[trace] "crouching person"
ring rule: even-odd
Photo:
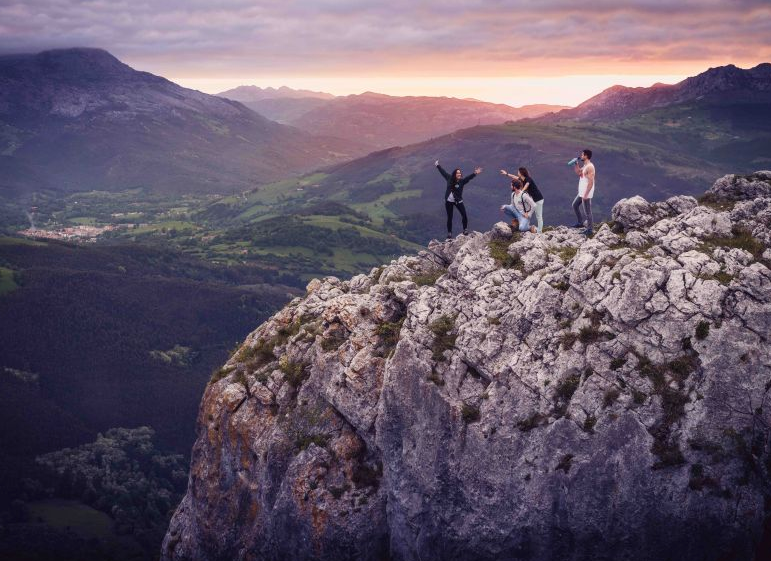
[[[511,183],[511,205],[503,205],[499,208],[504,214],[512,219],[512,227],[522,232],[527,231],[534,233],[537,231],[536,227],[530,225],[530,221],[535,204],[531,196],[523,190],[523,185],[521,181],[515,178]]]

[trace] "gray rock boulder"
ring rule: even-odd
[[[744,201],[753,200],[757,198],[771,198],[771,171],[759,171],[746,176],[738,175],[727,175],[717,180],[713,186],[707,191],[706,196],[709,200],[720,201]]]

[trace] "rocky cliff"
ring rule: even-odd
[[[725,176],[700,201],[682,195],[654,205],[639,197],[622,200],[613,208],[613,219],[588,240],[563,226],[538,235],[514,235],[505,224],[446,243],[432,242],[426,250],[346,281],[330,278],[310,282],[306,297],[297,299],[252,333],[207,387],[201,407],[188,492],[173,518],[161,552],[164,560],[263,559],[463,560],[468,559],[754,559],[771,537],[770,408],[766,402],[771,383],[771,249],[771,171],[745,177]]]

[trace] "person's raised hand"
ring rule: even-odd
[[[500,172],[502,175],[507,176],[508,174],[507,170],[501,169]]]
[[[437,166],[439,165],[439,161],[438,159],[436,160],[434,165]]]
[[[479,174],[482,172],[482,168],[481,167],[477,167],[474,171],[474,173],[478,175]]]

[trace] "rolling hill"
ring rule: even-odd
[[[242,103],[246,106],[267,118],[283,124],[291,125],[294,121],[310,111],[323,106],[329,102],[327,99],[315,97],[303,97],[299,98],[291,97],[283,97],[279,98],[269,98],[252,101],[243,101]]]
[[[339,139],[319,138],[261,117],[239,103],[179,86],[163,78],[130,68],[105,51],[96,49],[68,49],[0,57],[0,193],[7,197],[48,189],[57,191],[114,190],[142,187],[165,193],[232,193],[351,158],[351,143]]]
[[[370,92],[329,98],[329,94],[284,88],[263,90],[254,86],[242,86],[216,95],[242,102],[253,110],[270,119],[294,126],[315,135],[340,137],[359,144],[362,152],[415,143],[475,125],[496,124],[534,117],[560,110],[565,106],[540,104],[515,107],[476,100],[447,97],[413,96],[393,96]]]
[[[407,145],[450,133],[456,130],[478,125],[497,124],[541,115],[561,109],[561,106],[533,105],[516,108],[502,104],[496,104],[474,100],[443,97],[390,96],[371,92],[340,97],[315,107],[288,122],[292,125],[316,135],[331,135],[363,143],[376,149]]]

